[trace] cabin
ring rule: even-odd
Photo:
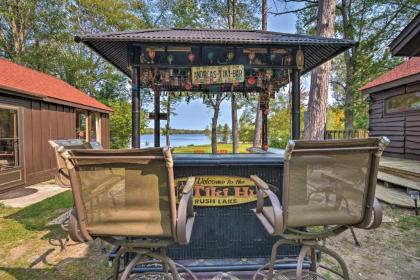
[[[83,139],[87,141],[99,141],[105,148],[109,147],[109,115],[112,109],[65,82],[55,77],[20,65],[0,57],[0,192],[13,188],[38,183],[54,178],[57,166],[53,151],[47,141],[51,139]]]
[[[387,136],[391,141],[390,145],[386,148],[384,155],[393,157],[420,160],[420,57],[413,57],[405,62],[365,85],[361,89],[362,92],[369,95],[369,132],[370,136]]]
[[[365,94],[369,95],[369,125],[370,136],[386,136],[391,139],[391,144],[386,149],[384,155],[393,157],[409,159],[420,160],[420,12],[397,36],[391,43],[389,47],[391,52],[394,56],[411,57],[404,63],[385,73],[381,76],[363,86],[360,90]]]

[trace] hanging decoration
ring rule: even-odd
[[[256,78],[252,76],[247,78],[247,83],[252,86],[256,83]]]
[[[250,50],[248,54],[249,62],[251,64],[252,64],[254,59],[255,59],[255,55],[256,56],[254,51],[252,50]]]
[[[174,60],[174,56],[171,54],[170,53],[167,57],[167,60],[169,64],[170,66]]]
[[[274,62],[276,58],[276,54],[275,53],[271,53],[270,55],[270,59],[272,63]]]
[[[296,54],[296,65],[299,70],[303,69],[304,63],[304,55],[303,51],[302,51],[300,46],[299,45],[299,49]]]
[[[290,66],[292,61],[292,55],[291,54],[287,54],[285,58],[285,62],[287,66]]]
[[[227,59],[230,63],[234,58],[234,52],[232,51],[228,51],[227,55]]]
[[[191,62],[189,63],[193,63],[195,60],[195,54],[191,52],[191,53],[188,54],[188,60]]]
[[[213,63],[214,53],[215,52],[210,51],[210,53],[209,51],[207,56],[211,64]]]
[[[148,51],[148,55],[151,60],[152,63],[154,63],[154,59],[156,55],[156,53],[153,49],[149,49]]]
[[[273,74],[273,70],[271,69],[267,69],[265,73],[266,78],[269,80],[272,78]]]

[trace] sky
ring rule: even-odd
[[[171,127],[178,129],[203,129],[211,126],[211,121],[213,113],[212,109],[205,106],[200,99],[198,100],[194,100],[189,103],[183,102],[178,105],[177,106],[175,111],[177,115],[171,117]],[[297,18],[294,14],[289,14],[278,16],[274,16],[270,14],[268,16],[268,30],[272,31],[288,33],[295,33],[296,31],[295,25]],[[221,107],[219,121],[222,125],[226,123],[231,127],[231,105],[229,100],[222,102]],[[275,11],[274,1],[268,1],[269,5],[269,11]],[[239,117],[243,110],[239,109],[238,113]],[[149,127],[153,127],[153,122],[149,122]],[[153,105],[150,105],[149,111],[151,111]],[[284,8],[278,5],[277,9]],[[161,126],[165,125],[163,120]],[[305,85],[305,81],[303,81],[304,87]],[[288,6],[290,9],[292,6]]]

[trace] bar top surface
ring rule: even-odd
[[[205,165],[264,165],[283,164],[284,154],[284,150],[276,149],[270,149],[266,152],[253,153],[245,154],[177,154],[173,154],[173,158],[175,166],[179,166],[184,165],[184,166]]]

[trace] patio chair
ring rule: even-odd
[[[368,138],[362,139],[319,141],[290,141],[285,151],[284,160],[282,194],[281,203],[276,195],[270,189],[268,184],[255,175],[251,176],[257,187],[257,207],[253,211],[268,233],[282,238],[273,245],[270,262],[258,270],[254,276],[254,280],[265,276],[269,279],[328,279],[316,271],[318,267],[328,270],[344,279],[349,279],[348,270],[342,258],[335,252],[317,243],[329,237],[337,235],[350,227],[365,229],[372,229],[378,227],[382,220],[382,214],[380,206],[375,197],[375,193],[378,165],[382,152],[389,143],[387,138]],[[280,246],[287,244],[301,245],[301,249],[298,257],[296,270],[274,271],[275,264],[284,260],[276,260],[277,251]],[[330,256],[337,261],[341,269],[341,273],[329,267],[317,264],[315,252],[317,250]],[[305,257],[309,252],[311,262],[309,268],[304,269]],[[268,196],[268,200],[263,199]]]
[[[70,188],[70,181],[68,172],[64,161],[58,153],[57,150],[61,146],[68,149],[91,149],[92,147],[91,143],[86,142],[81,139],[70,139],[66,140],[49,140],[48,142],[54,150],[57,164],[57,172],[55,176],[55,181],[58,186],[65,188]]]
[[[190,270],[174,262],[166,256],[166,248],[172,244],[187,244],[190,238],[194,220],[194,216],[192,201],[194,177],[189,178],[183,189],[178,209],[174,181],[172,156],[169,149],[159,148],[154,148],[123,150],[68,150],[62,147],[57,150],[65,162],[69,172],[75,207],[70,215],[69,232],[73,241],[85,242],[98,238],[120,248],[113,259],[113,279],[119,279],[120,273],[120,259],[128,253],[136,254],[122,272],[121,279],[127,279],[135,266],[141,263],[149,266],[158,261],[162,263],[163,271],[155,273],[161,276],[170,272],[173,279],[180,279],[177,270],[177,265],[191,275],[192,279],[197,279]],[[119,177],[105,175],[112,172],[121,176]]]

